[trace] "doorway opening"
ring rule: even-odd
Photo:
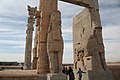
[[[74,16],[81,12],[81,11],[85,8],[77,5],[76,5],[60,1],[59,2],[59,9],[61,13],[61,17],[62,25],[61,23],[62,27],[62,34],[64,42],[64,48],[63,52],[64,50],[63,55],[63,62],[61,63],[66,64],[73,64],[74,63],[74,59],[72,58],[74,58],[73,45],[73,38],[72,29],[72,25],[73,21],[72,21]]]

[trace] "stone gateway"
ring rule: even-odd
[[[64,44],[62,36],[61,23],[61,13],[58,9],[58,0],[40,0],[39,4],[40,4],[38,9],[37,11],[37,7],[32,7],[28,6],[28,14],[29,14],[27,27],[26,34],[25,58],[25,64],[24,66],[25,70],[21,71],[21,70],[16,73],[14,71],[2,72],[7,75],[0,75],[0,80],[68,80],[66,75],[62,74],[62,64],[63,52]],[[99,10],[98,0],[59,0],[80,6],[82,6],[86,8],[80,13],[74,17],[73,18],[73,36],[74,66],[74,71],[78,71],[79,67],[83,71],[87,73],[83,74],[82,80],[113,80],[112,74],[110,70],[107,67],[105,60],[105,54],[103,41],[102,34],[102,27],[100,19]],[[36,22],[36,29],[34,41],[33,56],[32,67],[31,65],[31,61],[32,43],[32,39],[34,27],[33,26],[34,22]],[[30,70],[31,68],[35,70]]]

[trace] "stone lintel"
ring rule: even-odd
[[[66,2],[80,6],[86,7],[89,8],[91,7],[99,10],[98,0],[58,0],[61,1]]]
[[[86,7],[90,5],[84,3],[80,0],[81,1],[75,0],[59,0],[65,2],[66,2],[77,5]]]

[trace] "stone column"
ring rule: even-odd
[[[51,0],[52,6],[51,4],[52,10],[50,17],[50,21],[48,30],[47,39],[47,51],[49,59],[49,62],[50,74],[47,75],[47,80],[67,80],[67,76],[63,74],[62,73],[62,65],[63,49],[63,41],[61,27],[61,14],[59,10],[58,11],[58,7],[57,3],[58,5],[58,0]]]
[[[50,20],[51,11],[51,7],[52,3],[51,5],[51,0],[40,0],[40,12],[41,10],[40,14],[41,18],[40,23],[40,31],[38,33],[38,52],[37,50],[38,54],[38,58],[37,69],[37,73],[40,74],[44,74],[49,73],[49,63],[47,49],[47,33]]]
[[[40,29],[40,11],[36,11],[35,15],[36,21],[36,31],[34,41],[34,45],[33,52],[33,56],[32,69],[37,69],[37,64],[38,56],[37,51],[38,45],[37,47],[38,43],[38,33]]]
[[[34,19],[36,8],[35,8],[28,6],[28,14],[29,14],[27,27],[26,34],[26,43],[25,52],[25,56],[24,69],[28,69],[26,70],[31,69],[31,57],[32,43],[32,39],[34,27],[33,28],[34,20],[36,19]]]
[[[63,41],[61,29],[61,15],[60,11],[56,10],[53,10],[51,14],[51,19],[48,31],[47,42],[47,50],[49,57],[50,71],[52,73],[61,73],[62,71],[62,64],[63,50]]]
[[[61,73],[62,69],[62,63],[63,49],[63,41],[62,37],[61,24],[61,14],[59,10],[58,12],[58,7],[57,3],[58,5],[58,0],[51,0],[52,6],[51,4],[52,10],[50,18],[50,22],[48,31],[47,40],[47,51],[49,58],[49,67],[50,65],[49,69],[50,67],[50,72],[53,73]]]

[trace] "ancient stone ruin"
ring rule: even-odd
[[[37,7],[35,8],[28,6],[28,14],[29,14],[27,27],[26,34],[26,40],[25,53],[25,58],[24,69],[31,69],[31,57],[32,43],[32,39],[34,27],[33,26],[35,19],[36,18],[34,18]]]
[[[82,12],[73,18],[73,40],[74,56],[74,66],[77,71],[79,67],[80,68],[84,71],[88,70],[87,71],[87,74],[84,74],[83,79],[84,80],[99,80],[98,77],[100,77],[100,79],[101,80],[101,78],[105,78],[102,80],[111,80],[112,78],[111,72],[109,71],[105,62],[105,54],[103,41],[102,36],[102,28],[100,20],[99,11],[94,8],[85,8]]]
[[[28,18],[28,22],[26,34],[27,34],[26,39],[25,59],[25,69],[31,69],[31,67],[36,70],[35,74],[31,73],[29,73],[29,74],[25,80],[29,80],[30,78],[36,80],[67,80],[67,77],[61,73],[62,69],[62,65],[63,47],[63,41],[61,27],[61,14],[59,10],[58,9],[58,0],[40,0],[39,7],[39,9],[28,6],[28,10],[30,17]],[[103,41],[102,34],[102,28],[100,19],[99,10],[98,0],[59,0],[80,6],[82,6],[86,8],[80,13],[73,18],[73,39],[74,59],[74,68],[75,72],[79,68],[86,72],[83,76],[83,80],[113,80],[112,75],[110,71],[108,69],[105,62],[105,54]],[[31,64],[31,58],[32,42],[33,28],[34,20],[36,23],[36,29],[34,41],[33,56],[32,67]],[[22,79],[23,76],[22,74],[22,77],[16,78],[13,80],[18,80]],[[7,78],[5,79],[1,79],[4,80],[8,80]],[[12,76],[11,80],[14,78]]]

